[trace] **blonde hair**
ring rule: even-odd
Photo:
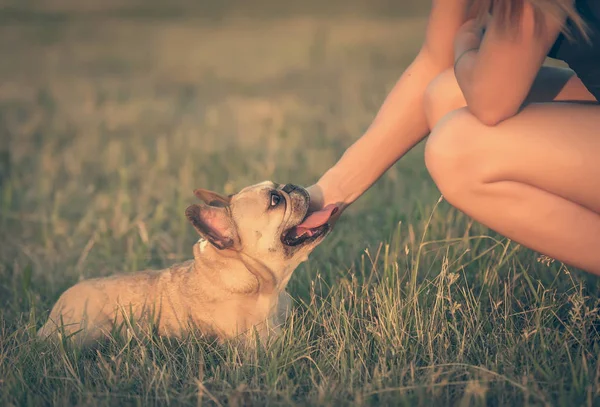
[[[573,0],[470,0],[469,14],[482,23],[486,20],[488,15],[492,13],[499,18],[503,26],[507,28],[515,26],[522,15],[525,2],[527,2],[533,7],[536,27],[536,31],[543,29],[543,20],[542,16],[548,14],[552,17],[561,21],[566,18],[570,19],[575,27],[582,35],[586,41],[590,41],[586,23],[575,9]],[[562,31],[569,39],[573,39],[573,33],[568,28],[565,22],[562,27]]]

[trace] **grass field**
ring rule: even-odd
[[[551,405],[584,406],[600,405],[599,279],[534,254],[474,223],[443,201],[424,168],[421,144],[393,168],[343,216],[335,231],[293,275],[289,289],[296,303],[281,338],[254,352],[244,352],[229,344],[219,345],[193,335],[179,342],[156,337],[116,339],[92,352],[39,343],[33,335],[62,291],[81,279],[149,268],[160,268],[190,257],[197,234],[184,218],[185,206],[195,201],[191,191],[198,186],[228,193],[265,179],[307,185],[315,181],[367,127],[384,97],[417,50],[425,23],[420,15],[376,17],[298,15],[264,19],[221,18],[216,24],[199,17],[59,19],[28,18],[12,13],[0,31],[0,405],[144,405],[404,405],[408,406]]]

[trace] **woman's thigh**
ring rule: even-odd
[[[530,185],[567,199],[600,214],[600,105],[552,102],[548,103],[535,103],[527,106],[518,114],[492,127],[483,125],[464,107],[445,115],[435,126],[426,144],[425,156],[427,167],[442,193],[453,195],[462,194],[482,184],[509,181]]]

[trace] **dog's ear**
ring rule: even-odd
[[[213,206],[228,206],[231,200],[231,196],[225,197],[215,192],[204,189],[195,189],[194,192],[195,196],[207,204]]]
[[[220,250],[228,249],[234,247],[238,239],[234,223],[229,214],[226,208],[201,204],[200,206],[195,204],[188,207],[185,212],[186,216],[201,236],[208,240],[214,246]]]

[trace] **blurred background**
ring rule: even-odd
[[[114,272],[130,261],[132,268],[161,265],[189,256],[195,233],[182,216],[186,205],[194,201],[192,190],[200,186],[228,194],[264,179],[308,185],[317,180],[366,129],[386,95],[419,48],[423,35],[429,2],[380,0],[302,1],[65,0],[2,0],[0,11],[0,163],[3,237],[9,242],[0,249],[3,258],[43,265],[44,277],[52,280],[57,268],[60,277]],[[425,172],[419,147],[348,212],[364,220],[359,224],[367,229],[355,237],[332,239],[331,245],[352,258],[367,245],[386,240],[399,221],[412,215],[416,221],[437,201],[438,193]],[[343,252],[340,239],[357,251]],[[84,260],[80,257],[87,244],[92,246]],[[108,248],[103,252],[96,249],[101,243]]]
[[[345,14],[377,17],[394,15],[419,14],[426,13],[431,2],[414,0],[347,0],[333,0],[326,2],[315,0],[307,0],[302,2],[267,0],[246,1],[242,0],[171,0],[106,0],[102,1],[86,0],[2,0],[1,4],[7,14],[11,12],[13,16],[40,13],[67,14],[71,17],[91,13],[96,15],[130,17],[148,16],[161,18],[170,17],[201,17],[211,20],[235,16],[264,18],[265,17],[280,17],[304,15],[338,17]]]

